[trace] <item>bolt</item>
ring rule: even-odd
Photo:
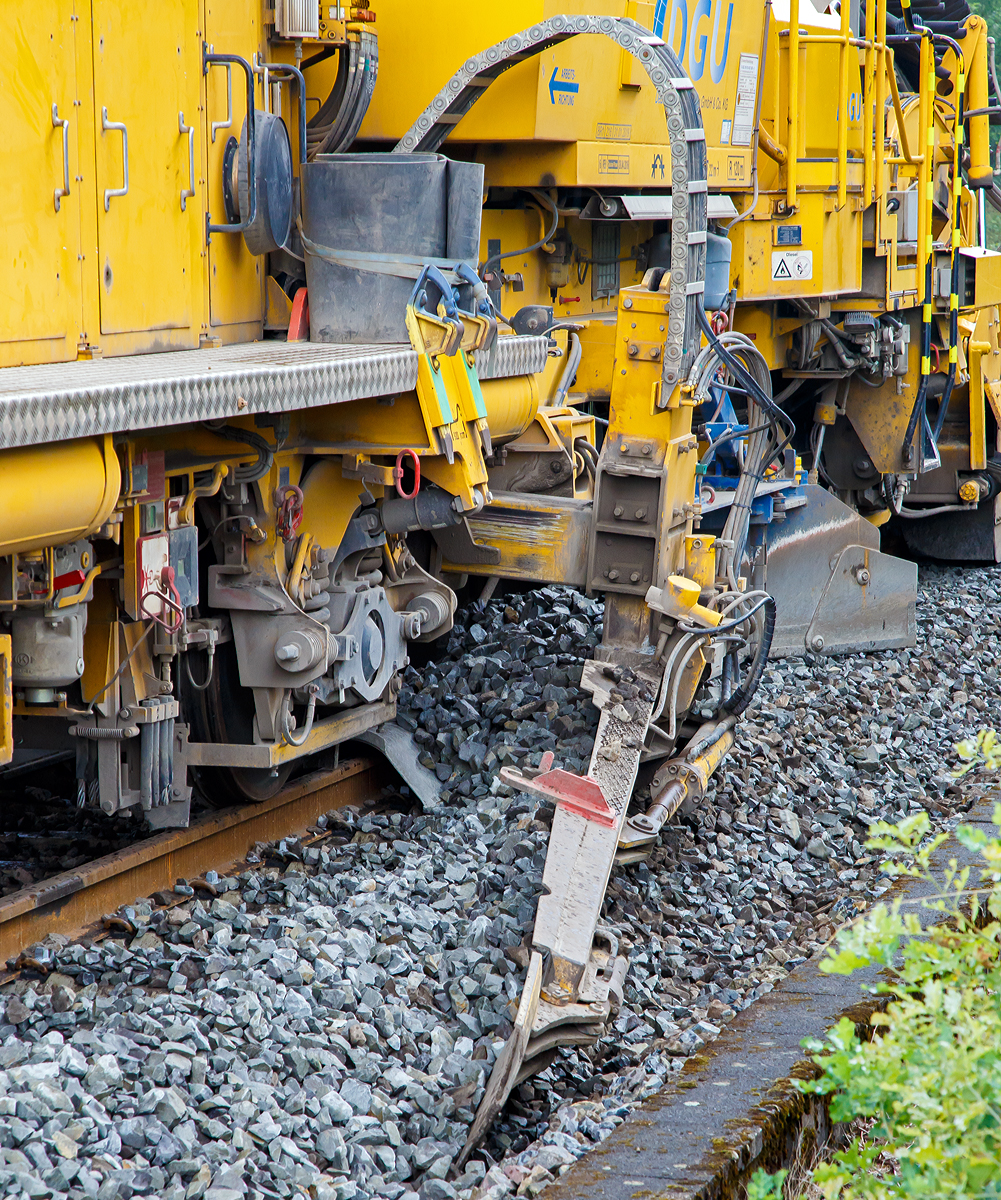
[[[655,360],[659,358],[660,354],[660,347],[653,347],[650,352],[650,357]]]
[[[612,569],[607,572],[607,577],[610,581],[614,581],[618,580],[620,574],[618,570],[614,569]]]
[[[630,357],[635,357],[638,355],[639,351],[638,345],[635,343],[630,343],[628,347],[628,353]]]
[[[815,651],[823,650],[825,643],[824,637],[817,635],[811,639],[811,648]]]
[[[300,652],[298,646],[290,643],[277,648],[275,657],[279,662],[286,661],[293,661],[298,659]]]
[[[118,711],[118,715],[119,719],[124,720],[128,720],[131,716],[131,711],[128,707],[124,707]]]
[[[623,307],[626,309],[631,309],[633,306],[633,302],[631,298],[627,297],[623,301]]]
[[[635,510],[635,520],[642,520],[646,518],[647,512],[646,507]]]
[[[855,572],[855,576],[856,580],[860,586],[864,586],[869,583],[871,578],[869,570],[864,567],[858,567]]]
[[[634,584],[639,582],[640,577],[639,572],[635,571],[630,574],[630,581]]]
[[[617,505],[613,510],[613,515],[617,518],[621,518],[624,513],[624,509],[620,506]]]
[[[648,444],[642,447],[641,451],[642,455],[649,457],[652,452],[652,447]]]

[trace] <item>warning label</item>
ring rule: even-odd
[[[750,146],[754,127],[754,121],[759,64],[759,55],[743,53],[740,57],[737,84],[737,92],[730,143],[734,146]]]
[[[771,276],[772,281],[798,281],[811,280],[813,273],[813,252],[808,250],[785,251],[772,251]]]

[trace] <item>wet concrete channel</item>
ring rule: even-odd
[[[794,969],[769,993],[740,1014],[724,1029],[719,1038],[687,1061],[679,1077],[628,1117],[619,1128],[545,1191],[546,1200],[714,1200],[744,1197],[747,1180],[759,1167],[773,1172],[793,1162],[801,1148],[809,1153],[836,1145],[841,1130],[831,1127],[824,1098],[801,1094],[793,1080],[812,1076],[813,1069],[801,1044],[806,1037],[820,1038],[845,1015],[864,1026],[879,1001],[863,988],[878,981],[876,967],[845,977],[819,971],[820,955]],[[960,823],[982,827],[989,835],[998,833],[991,820],[998,794],[992,791],[960,818]],[[935,854],[936,873],[954,857],[961,866],[974,861],[974,856],[952,837]],[[931,891],[925,881],[904,879],[881,899],[888,901],[895,895],[917,900]],[[924,923],[934,914],[919,908]]]

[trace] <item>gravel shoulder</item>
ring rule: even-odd
[[[631,960],[623,1008],[596,1047],[563,1053],[550,1069],[518,1089],[485,1147],[458,1180],[448,1178],[519,995],[544,859],[550,810],[498,781],[500,765],[535,763],[549,748],[568,770],[585,770],[597,715],[578,688],[581,666],[600,638],[601,604],[565,589],[545,588],[466,609],[439,662],[408,671],[399,712],[442,784],[444,804],[433,816],[416,813],[406,796],[390,797],[377,813],[330,815],[324,841],[272,847],[246,870],[166,910],[141,901],[126,913],[135,931],[93,944],[52,945],[57,969],[46,981],[22,979],[0,995],[0,1190],[14,1196],[233,1200],[310,1195],[316,1200],[448,1200],[536,1194],[599,1141],[791,967],[818,953],[835,928],[885,890],[863,845],[869,822],[927,808],[936,824],[949,826],[968,803],[950,775],[954,743],[986,723],[998,700],[1000,571],[921,567],[917,649],[833,659],[782,660],[771,666],[724,771],[699,811],[668,829],[647,861],[615,870],[603,919]]]

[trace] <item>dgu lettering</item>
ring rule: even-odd
[[[668,0],[657,0],[652,32],[665,39],[685,65],[692,80],[697,81],[704,75],[707,59],[712,83],[719,83],[725,72],[734,5],[731,0],[727,4],[726,24],[721,56],[719,50],[720,15],[725,0],[692,0],[690,9],[689,0],[670,0],[670,10],[668,16]],[[710,52],[710,21],[712,26]]]

